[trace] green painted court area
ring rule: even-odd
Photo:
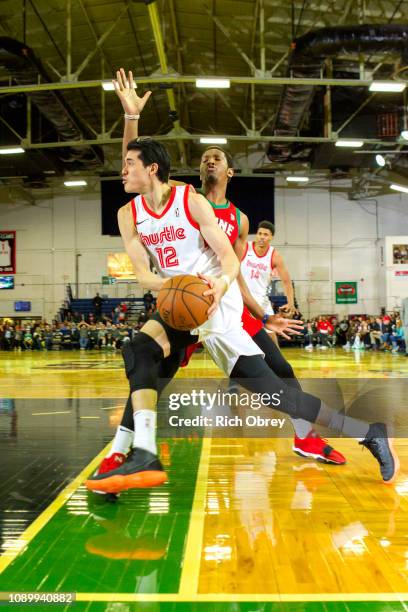
[[[182,559],[194,493],[201,446],[201,441],[178,440],[172,443],[171,463],[167,467],[170,483],[157,489],[145,490],[133,490],[122,495],[116,504],[107,503],[103,497],[90,493],[82,485],[29,544],[26,548],[0,576],[0,591],[19,591],[109,593],[177,593],[182,566]]]

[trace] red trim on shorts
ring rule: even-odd
[[[260,255],[256,252],[255,248],[255,244],[256,243],[252,242],[252,249],[254,253],[257,257],[261,259],[265,257],[266,257],[267,254],[270,247],[268,247],[268,249],[265,253],[264,255]]]
[[[248,251],[248,242],[246,242],[245,250],[242,257],[241,262],[243,261],[246,256],[246,255]]]
[[[131,207],[133,218],[135,228],[137,224],[137,219],[136,208],[135,199],[134,197],[131,201]]]
[[[189,209],[188,201],[190,185],[186,185],[184,192],[183,200],[184,204],[184,208],[186,216],[189,222],[193,227],[199,231],[200,231],[200,228],[196,221],[193,218]]]
[[[147,214],[151,215],[152,216],[157,219],[161,219],[168,211],[173,203],[176,193],[176,187],[174,186],[171,190],[170,196],[167,204],[163,211],[159,215],[150,209],[143,195],[141,197],[142,204]]]

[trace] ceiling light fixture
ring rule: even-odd
[[[68,180],[63,182],[66,187],[76,187],[85,186],[87,185],[87,181],[83,180]]]
[[[375,160],[378,166],[383,167],[386,165],[386,160],[384,156],[380,154],[378,154],[375,156]]]
[[[227,144],[227,139],[222,137],[201,137],[200,139],[200,143],[203,144],[216,144],[220,145],[223,144]]]
[[[12,147],[0,148],[0,154],[3,155],[7,155],[20,154],[25,152],[25,151],[22,147],[16,146],[18,147]]]
[[[408,130],[402,130],[400,134],[401,138],[405,139],[403,140],[408,140]]]
[[[405,193],[408,193],[408,187],[403,186],[401,185],[395,184],[391,184],[390,187],[393,190]]]
[[[287,176],[286,179],[287,182],[300,182],[305,183],[309,181],[309,177],[301,176]]]
[[[353,147],[358,148],[363,146],[364,142],[360,140],[352,140],[340,139],[335,142],[335,146],[340,147]]]
[[[379,92],[398,93],[403,91],[406,87],[406,83],[402,82],[392,81],[373,81],[370,85],[369,90],[373,92]]]
[[[228,79],[224,79],[198,78],[200,79],[196,79],[196,87],[199,88],[230,88],[230,80]]]

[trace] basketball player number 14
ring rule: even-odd
[[[156,252],[158,257],[161,268],[168,268],[178,266],[179,264],[175,248],[170,246],[163,248],[156,248]]]

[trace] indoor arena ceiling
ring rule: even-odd
[[[0,176],[3,183],[19,182],[34,188],[63,175],[114,175],[120,168],[121,107],[113,92],[103,92],[100,82],[111,79],[118,67],[133,68],[140,94],[148,88],[154,92],[141,120],[141,133],[162,138],[170,148],[175,170],[197,169],[201,149],[200,136],[226,136],[237,167],[243,173],[306,173],[314,177],[349,178],[355,196],[386,190],[391,182],[408,182],[408,159],[400,131],[407,128],[407,93],[370,93],[369,86],[374,79],[405,81],[408,50],[408,0],[155,0],[0,0],[0,146],[23,145],[25,155],[0,155]],[[197,89],[196,77],[222,77],[231,79],[230,89]],[[362,139],[364,143],[361,149],[344,149],[334,146],[338,138]],[[386,164],[382,169],[376,164],[374,152],[383,152]]]

